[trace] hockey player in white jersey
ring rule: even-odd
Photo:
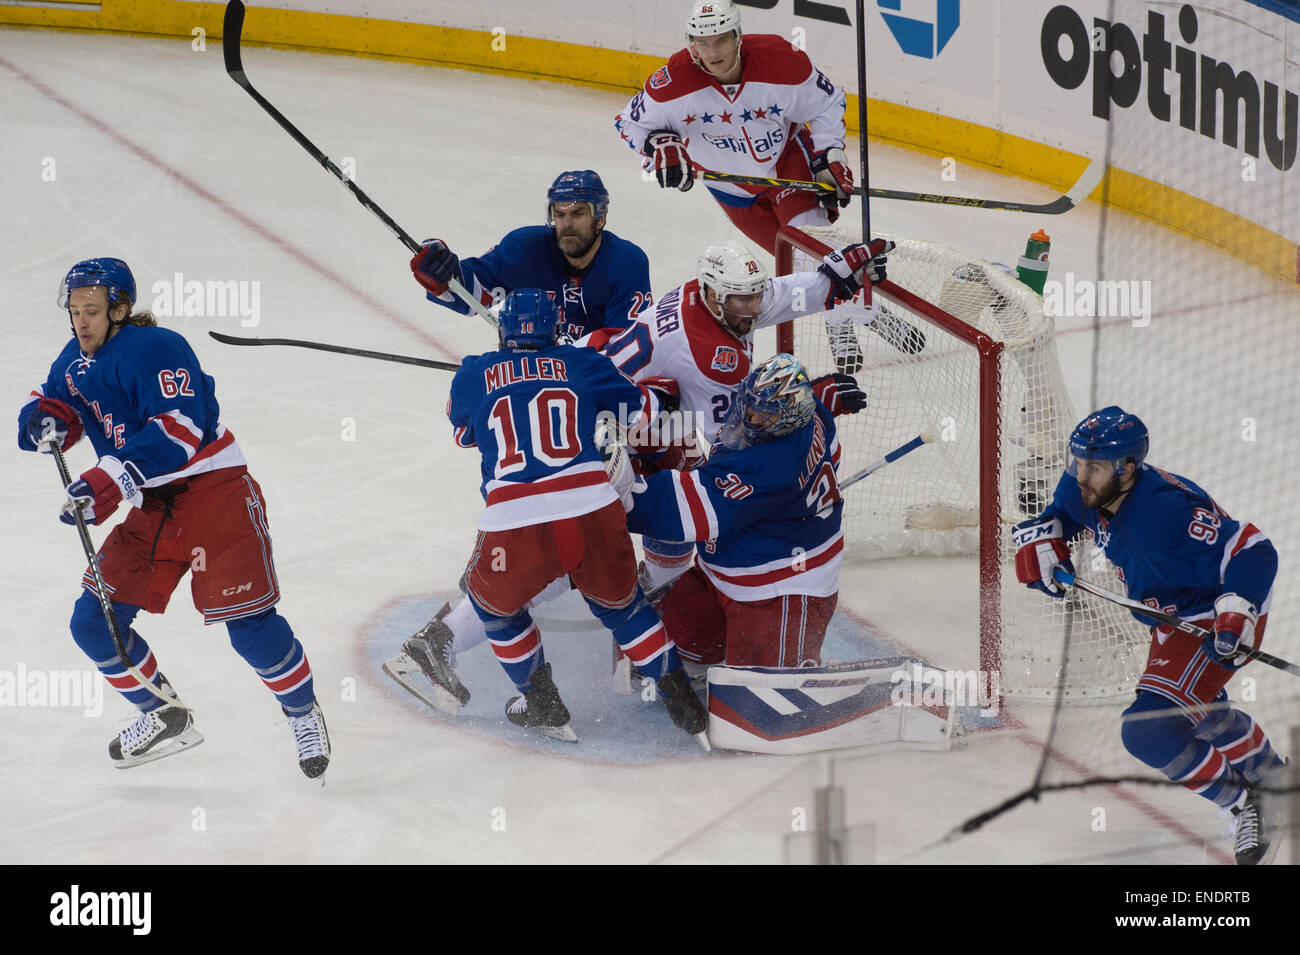
[[[783,225],[820,226],[834,222],[854,191],[853,175],[845,155],[845,93],[784,36],[756,34],[741,37],[740,12],[731,0],[696,0],[687,19],[686,45],[648,78],[644,86],[615,119],[615,128],[663,188],[690,189],[700,168],[715,172],[799,180],[817,179],[836,189],[824,197],[800,190],[711,181],[707,188],[729,219],[753,242],[773,254],[776,234]]]
[[[865,283],[883,281],[891,242],[878,239],[866,244],[853,244],[827,255],[818,270],[772,277],[753,253],[736,241],[706,248],[699,257],[696,277],[661,297],[651,318],[643,316],[625,330],[604,329],[577,342],[603,351],[629,379],[678,394],[677,421],[686,423],[684,438],[698,430],[706,446],[713,442],[730,409],[735,389],[751,371],[754,330],[825,310],[852,299]],[[487,637],[468,599],[447,606],[405,644],[392,666],[421,669],[432,685],[425,701],[454,716],[471,696],[454,672],[454,655],[482,643]],[[653,601],[664,594],[669,584],[691,566],[694,544],[662,541],[643,535],[644,564],[640,584]],[[865,407],[866,397],[851,376],[831,373],[812,382],[813,393],[832,414],[855,413]],[[568,581],[561,577],[532,600],[533,607],[554,598],[569,589]],[[654,465],[688,469],[702,458],[689,450],[668,463],[660,459]],[[854,309],[854,313],[869,321],[872,314]]]
[[[606,353],[625,374],[639,382],[674,381],[680,398],[678,415],[710,445],[730,412],[735,390],[752,369],[753,332],[846,302],[863,287],[864,278],[874,283],[883,280],[890,243],[876,239],[869,245],[855,244],[828,255],[818,270],[771,277],[756,257],[738,242],[707,248],[699,258],[696,278],[662,295],[651,317],[644,317],[624,331],[598,331],[586,341]],[[642,585],[653,601],[672,580],[690,567],[694,546],[662,542],[643,536],[645,559]],[[832,414],[860,411],[867,399],[851,375],[831,374],[812,381],[813,391]],[[868,321],[871,313],[857,313]]]

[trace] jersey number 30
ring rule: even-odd
[[[538,461],[554,467],[562,466],[577,456],[583,448],[577,432],[577,396],[567,388],[548,388],[540,391],[527,402],[528,430],[522,437],[527,443],[526,450],[516,427],[513,403],[510,396],[503,396],[495,402],[488,416],[488,423],[496,439],[498,457],[494,477],[499,478],[522,470],[529,465],[529,454]]]

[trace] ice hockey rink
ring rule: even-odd
[[[302,777],[284,717],[218,628],[204,628],[183,583],[166,614],[137,621],[207,740],[194,752],[119,773],[104,749],[133,713],[118,697],[42,706],[11,698],[0,710],[0,860],[9,863],[776,863],[809,859],[814,790],[831,778],[845,790],[852,861],[888,863],[1231,863],[1221,821],[1205,801],[1165,787],[1102,788],[1048,795],[959,838],[943,839],[959,822],[1027,787],[1042,755],[1049,708],[1015,705],[999,728],[972,732],[947,752],[893,747],[797,758],[704,752],[671,725],[661,704],[614,694],[608,684],[609,638],[602,630],[545,631],[544,640],[581,743],[540,741],[506,723],[502,711],[511,686],[483,646],[461,658],[474,701],[456,721],[425,708],[384,676],[378,665],[456,589],[480,511],[478,455],[455,449],[444,413],[450,374],[292,348],[238,349],[212,341],[206,332],[305,339],[452,361],[496,347],[487,325],[428,304],[409,274],[406,249],[225,76],[219,45],[7,29],[0,32],[1,169],[4,185],[3,393],[12,413],[1,416],[5,545],[0,555],[0,670],[17,675],[89,669],[66,629],[84,561],[75,532],[55,520],[61,492],[51,460],[15,450],[15,414],[69,335],[54,291],[71,263],[110,254],[131,264],[145,305],[184,280],[243,282],[251,297],[240,314],[160,314],[161,323],[186,335],[216,383],[224,423],[235,433],[268,500],[284,614],[307,649],[334,752],[324,787]],[[656,296],[692,277],[700,248],[736,236],[703,187],[682,195],[648,183],[611,126],[625,93],[359,58],[248,47],[244,59],[252,82],[414,237],[441,236],[461,255],[480,254],[512,227],[543,222],[546,187],[562,169],[595,168],[612,194],[607,228],[646,249]],[[846,564],[834,647],[917,653],[943,667],[975,668],[974,592],[952,586],[952,565],[917,560]],[[1035,228],[1051,233],[1051,271],[1094,275],[1101,208],[1092,202],[1056,218],[879,201],[872,209],[877,229],[933,237],[995,261],[1015,262]],[[873,144],[872,185],[934,191],[939,157]],[[1063,316],[1057,322],[1060,358],[1077,412],[1090,402],[1091,321]],[[960,164],[946,191],[1046,202],[1052,190]],[[1205,270],[1238,270],[1241,294],[1294,311],[1294,292],[1203,246]],[[1144,248],[1191,244],[1150,224],[1132,223]],[[93,463],[85,441],[69,455],[74,474]],[[1207,304],[1190,297],[1156,309],[1189,314]],[[761,333],[756,354],[774,350],[772,332]]]

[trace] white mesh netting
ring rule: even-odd
[[[1054,327],[1038,295],[1000,267],[939,243],[885,234],[897,244],[888,261],[888,279],[1002,344],[999,398],[981,402],[978,350],[886,292],[877,290],[878,314],[855,304],[793,322],[794,352],[814,376],[838,370],[854,373],[869,397],[866,411],[838,419],[843,454],[841,480],[927,428],[939,439],[897,461],[845,492],[844,520],[850,556],[862,559],[978,554],[980,507],[999,509],[1000,578],[980,585],[996,592],[1001,621],[996,638],[1002,691],[1009,699],[1054,699],[1069,637],[1065,698],[1073,701],[1102,700],[1131,692],[1146,659],[1147,633],[1118,607],[1071,598],[1053,602],[1016,582],[1009,526],[1042,510],[1065,466],[1068,437],[1076,421],[1058,365]],[[824,252],[861,240],[856,231],[831,227],[807,230],[795,244],[794,270],[816,269]],[[979,500],[980,426],[996,426],[999,470],[998,493]],[[1075,568],[1115,590],[1123,590],[1107,564],[1086,539],[1073,543]],[[868,324],[828,325],[826,315],[848,313]],[[980,639],[973,623],[971,640]]]

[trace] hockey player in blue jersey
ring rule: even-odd
[[[123,502],[131,509],[111,532],[96,555],[130,663],[159,689],[167,685],[149,645],[130,625],[141,610],[161,614],[182,577],[190,571],[192,597],[206,624],[225,623],[233,646],[274,694],[294,732],[301,769],[311,779],[325,772],[330,756],[329,739],[304,649],[275,607],[281,597],[272,559],[265,503],[233,434],[221,424],[213,379],[204,373],[185,338],[158,325],[148,312],[132,312],[137,287],[130,270],[120,259],[100,258],[76,263],[64,278],[58,305],[67,310],[75,337],[62,350],[43,385],[34,390],[18,416],[18,444],[24,450],[49,452],[51,442],[67,450],[86,432],[99,461],[68,486],[61,520],[73,525],[78,508],[90,524],[103,524]],[[73,638],[114,688],[141,711],[141,716],[109,744],[110,758],[121,769],[166,756],[202,742],[189,710],[165,704],[133,676],[118,655],[89,570],[70,619]]]
[[[525,226],[508,233],[498,244],[480,257],[460,259],[439,239],[428,240],[411,260],[412,273],[433,301],[467,315],[470,307],[447,291],[453,277],[484,305],[492,305],[514,289],[537,288],[557,293],[564,314],[559,341],[568,343],[602,327],[625,328],[652,303],[647,255],[637,246],[604,229],[610,198],[598,174],[591,170],[561,172],[547,192],[546,226]]]
[[[653,533],[666,540],[697,541],[695,565],[675,581],[660,607],[663,622],[683,657],[696,663],[788,667],[819,661],[821,646],[838,597],[838,577],[843,554],[842,509],[836,474],[840,452],[832,413],[816,399],[803,366],[791,355],[777,355],[754,368],[740,385],[708,459],[691,471],[663,471],[649,476],[644,491],[636,494],[628,525],[634,532]]]
[[[1229,704],[1225,684],[1247,660],[1241,652],[1261,645],[1279,560],[1272,544],[1254,524],[1233,520],[1204,490],[1188,479],[1145,463],[1149,442],[1146,426],[1135,416],[1111,405],[1088,416],[1074,431],[1069,442],[1072,461],[1057,486],[1051,504],[1036,518],[1013,528],[1018,580],[1053,597],[1063,597],[1064,588],[1051,573],[1059,563],[1073,574],[1067,542],[1086,528],[1116,569],[1130,598],[1213,631],[1205,641],[1133,612],[1138,621],[1152,627],[1153,637],[1146,668],[1139,681],[1135,702],[1125,710],[1122,741],[1131,755],[1236,815],[1236,860],[1242,864],[1256,864],[1269,848],[1255,788],[1266,773],[1282,766],[1263,730],[1248,714]]]
[[[521,694],[506,705],[509,721],[561,739],[577,740],[544,656],[540,635],[525,606],[551,580],[568,575],[589,606],[644,675],[655,679],[674,723],[696,737],[704,731],[707,715],[684,674],[672,641],[636,581],[636,561],[617,484],[626,494],[633,475],[621,445],[609,443],[610,471],[595,438],[599,420],[612,416],[622,430],[645,431],[659,410],[657,398],[622,375],[608,358],[594,350],[556,343],[561,316],[553,293],[518,289],[508,296],[499,314],[500,350],[466,358],[453,380],[447,409],[458,446],[481,452],[485,511],[478,524],[480,533],[465,576],[467,592],[488,633],[492,649]]]

